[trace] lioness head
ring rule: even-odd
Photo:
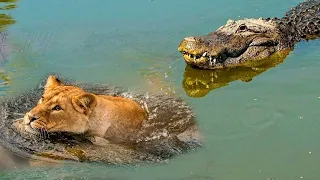
[[[97,105],[96,95],[86,92],[78,87],[63,85],[60,80],[51,75],[48,78],[44,89],[44,93],[34,108],[25,114],[23,123],[27,126],[26,130],[32,133],[36,133],[44,130],[48,132],[55,132],[57,131],[77,133],[83,133],[87,130],[89,117],[93,109]]]

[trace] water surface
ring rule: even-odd
[[[205,147],[193,152],[179,156],[163,164],[129,167],[108,166],[96,164],[82,164],[70,166],[27,168],[1,173],[0,177],[12,179],[36,178],[61,179],[69,177],[88,179],[97,178],[120,179],[213,179],[234,180],[259,179],[264,180],[268,178],[281,179],[319,179],[320,174],[317,168],[320,157],[320,144],[318,140],[320,133],[319,115],[320,95],[319,75],[320,63],[319,40],[300,42],[282,63],[254,77],[250,82],[234,81],[220,88],[214,89],[201,98],[188,97],[182,86],[185,64],[177,49],[180,40],[187,36],[205,34],[218,28],[229,19],[238,19],[246,17],[281,17],[289,8],[299,4],[299,0],[278,1],[274,0],[266,1],[233,0],[227,1],[158,0],[114,1],[65,1],[61,0],[49,1],[32,0],[16,2],[17,7],[9,10],[2,10],[4,14],[10,15],[16,22],[6,28],[7,37],[6,46],[8,50],[4,59],[0,61],[0,96],[11,95],[34,87],[45,76],[52,72],[57,73],[80,82],[108,83],[134,90],[148,91],[159,90],[180,96],[192,106],[205,139]]]

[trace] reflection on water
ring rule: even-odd
[[[7,86],[9,82],[9,78],[4,70],[2,70],[2,65],[6,59],[10,50],[7,44],[7,27],[15,23],[15,21],[9,13],[11,11],[7,11],[16,8],[16,4],[17,0],[0,0],[0,88]],[[25,164],[25,160],[23,160],[18,156],[11,153],[1,146],[0,147],[0,169],[11,169],[11,168],[23,166]]]
[[[182,84],[182,86],[188,96],[198,98],[203,97],[207,94],[212,90],[228,85],[232,81],[240,80],[244,82],[249,82],[256,76],[264,72],[269,69],[274,67],[283,62],[283,61],[289,53],[289,51],[283,51],[274,54],[266,59],[255,61],[245,64],[245,66],[237,67],[233,67],[225,69],[207,70],[196,69],[186,65],[185,69]]]
[[[9,83],[9,79],[5,74],[5,73],[0,72],[0,86],[3,86],[8,84]]]
[[[1,5],[0,6],[0,10],[10,10],[16,8],[16,2],[19,0],[0,0]],[[8,18],[7,20],[6,18],[7,22],[6,24],[13,24],[15,22],[12,18]],[[5,19],[2,20],[2,18],[1,16],[1,21],[2,21],[5,20]],[[3,23],[1,22],[1,27]]]
[[[10,51],[10,48],[8,47],[6,38],[7,36],[7,31],[6,31],[9,25],[11,25],[15,23],[15,21],[11,15],[9,15],[9,10],[16,8],[16,4],[17,0],[0,0],[0,88],[8,85],[9,81],[9,79],[5,72],[2,69],[1,71],[1,66],[2,64],[6,59]]]
[[[6,30],[8,26],[15,23],[15,20],[8,14],[7,10],[12,10],[12,9],[16,8],[16,3],[14,3],[18,0],[0,0],[0,11],[1,9],[0,16],[0,32],[2,33]]]
[[[2,13],[1,15],[0,13],[0,28],[1,32],[5,31],[8,26],[15,23],[15,20],[12,18],[13,17],[7,14]],[[3,9],[1,8],[0,8],[1,11]]]

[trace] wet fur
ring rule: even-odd
[[[143,121],[146,117],[146,114],[143,108],[133,100],[121,97],[91,94],[78,87],[66,85],[63,84],[53,76],[49,76],[42,96],[35,107],[25,114],[24,119],[24,124],[34,130],[50,132],[67,132],[81,134],[85,134],[92,142],[100,145],[109,141],[116,142],[122,142],[129,141],[130,136],[137,131]],[[58,104],[61,109],[59,110],[53,110]]]

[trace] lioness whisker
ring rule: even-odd
[[[45,128],[41,128],[41,133],[42,139],[47,139],[47,134],[48,134]]]
[[[39,138],[42,139],[42,133],[41,129],[42,128],[38,129],[39,133]]]
[[[46,131],[45,130],[47,137],[47,139],[51,138],[49,137],[49,133]]]
[[[45,139],[45,133],[43,127],[42,130],[42,139]]]
[[[49,137],[49,135],[45,127],[43,130],[45,139],[48,139]]]

